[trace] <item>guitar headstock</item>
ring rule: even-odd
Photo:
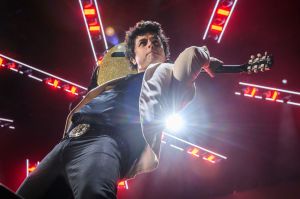
[[[272,55],[269,55],[266,51],[263,55],[259,53],[258,52],[257,56],[251,55],[249,60],[245,67],[248,73],[254,73],[267,71],[271,69],[273,63],[273,59]]]

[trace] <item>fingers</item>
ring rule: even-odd
[[[212,71],[216,70],[214,69],[222,65],[223,63],[224,62],[214,57],[210,57],[209,59],[210,59],[209,65],[205,65],[202,67],[205,71],[211,78],[215,77],[214,72]],[[207,52],[208,52],[208,56],[209,54],[209,52],[207,47],[206,46],[202,46],[203,50]]]
[[[217,62],[221,64],[225,64],[224,63],[223,61],[218,59],[214,57],[210,57],[210,62]]]
[[[210,51],[208,49],[207,46],[202,46],[203,50],[204,50],[208,52]]]

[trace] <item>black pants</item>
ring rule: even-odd
[[[115,199],[117,191],[117,182],[121,176],[122,164],[122,144],[111,136],[101,134],[94,132],[89,132],[77,138],[68,138],[63,140],[58,144],[54,148],[41,162],[37,168],[22,184],[16,193],[18,194],[26,199],[47,198],[66,198],[87,199],[91,199],[95,198],[100,199]]]

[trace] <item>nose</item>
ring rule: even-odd
[[[151,40],[148,40],[147,42],[147,46],[148,48],[152,48],[153,46],[153,44]]]
[[[152,49],[156,47],[155,43],[156,42],[149,39],[147,42],[147,47]]]

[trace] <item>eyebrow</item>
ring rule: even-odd
[[[144,41],[148,39],[145,38],[142,38],[137,41],[139,42]]]
[[[152,40],[155,39],[160,41],[160,39],[157,35],[153,35],[150,39]],[[136,42],[141,43],[139,42],[144,41],[148,39],[145,37],[143,37],[141,38]]]

